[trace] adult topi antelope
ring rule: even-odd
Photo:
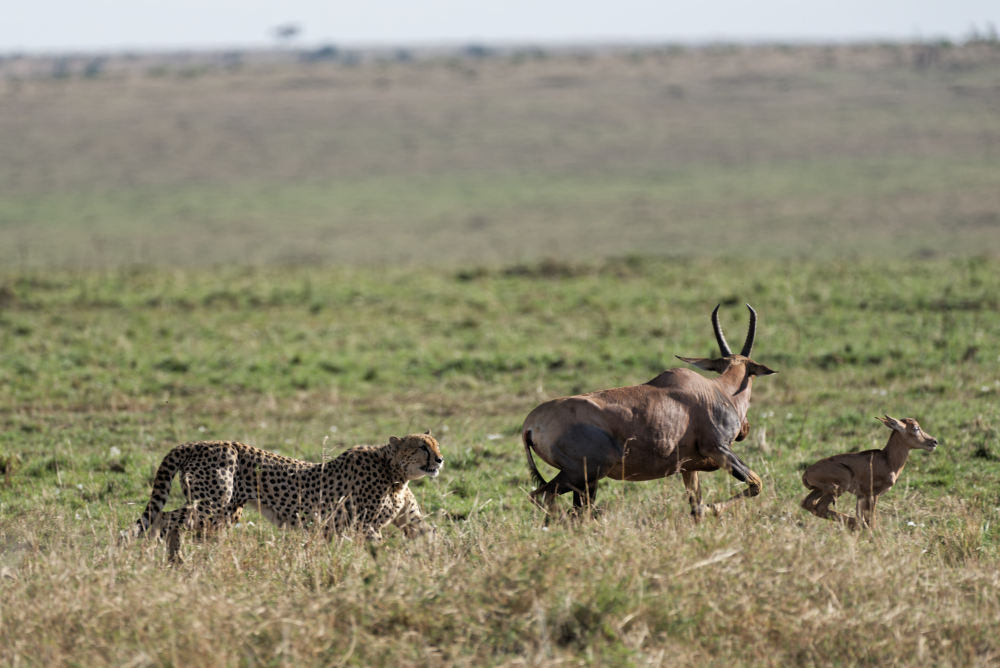
[[[701,369],[719,374],[711,379],[685,368],[669,369],[644,384],[549,400],[535,408],[525,419],[521,432],[531,477],[538,488],[531,492],[532,501],[550,509],[558,495],[572,491],[575,508],[593,503],[599,479],[606,477],[626,481],[640,481],[660,478],[681,472],[695,520],[705,514],[697,472],[725,469],[748,487],[724,502],[710,506],[716,514],[741,497],[758,495],[762,480],[731,451],[733,441],[745,438],[749,425],[746,419],[753,377],[776,372],[750,359],[756,331],[757,312],[747,304],[750,314],[749,329],[741,353],[732,354],[718,320],[719,305],[713,310],[711,320],[721,355],[718,359],[677,357]],[[546,484],[536,466],[531,451],[560,472]]]

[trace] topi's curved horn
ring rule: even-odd
[[[720,350],[722,356],[724,357],[732,355],[732,352],[724,336],[718,317],[718,312],[721,304],[718,304],[712,312],[712,323],[715,334]]]
[[[741,352],[741,356],[750,357],[751,352],[755,337],[757,315],[754,309],[748,304],[746,305],[750,313],[750,318],[747,336]]]

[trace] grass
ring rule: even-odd
[[[976,542],[976,532],[948,526],[944,512],[969,514],[955,505],[917,516],[930,526],[872,536],[856,536],[809,523],[752,521],[744,515],[693,528],[682,513],[667,514],[649,504],[612,507],[604,517],[583,527],[555,525],[544,531],[528,517],[474,518],[426,545],[386,547],[377,562],[349,542],[330,549],[294,536],[258,534],[254,527],[200,553],[182,573],[161,567],[148,551],[96,553],[72,541],[61,541],[59,554],[27,556],[35,571],[5,585],[8,599],[35,598],[31,609],[13,605],[5,615],[5,651],[41,662],[129,663],[351,663],[490,664],[512,662],[656,663],[669,659],[692,662],[868,663],[897,662],[990,663],[996,658],[996,565],[958,541]],[[752,514],[782,511],[766,500]],[[73,567],[74,558],[94,564],[85,570]],[[973,602],[982,614],[969,614]]]
[[[392,63],[256,64],[218,69],[110,58],[100,76],[37,77],[22,59],[2,60],[0,185],[0,663],[7,665],[403,665],[892,664],[991,665],[1000,660],[1000,492],[998,313],[996,51],[987,46],[946,49],[932,68],[914,67],[918,46],[659,49]],[[522,418],[544,398],[645,381],[684,356],[714,356],[709,314],[718,302],[730,342],[742,340],[748,301],[761,313],[754,358],[780,372],[755,382],[750,435],[736,450],[764,480],[764,491],[725,516],[691,524],[680,480],[601,485],[597,518],[546,521],[528,501],[529,483],[518,434]],[[278,530],[256,516],[223,538],[185,542],[186,564],[169,569],[156,542],[117,549],[114,537],[142,511],[157,463],[173,444],[194,439],[232,438],[315,461],[353,445],[427,429],[440,438],[446,463],[440,478],[412,484],[436,531],[433,539],[407,542],[392,529],[374,556],[363,544]],[[896,486],[879,501],[879,530],[854,535],[802,512],[801,469],[823,455],[884,445],[888,433],[873,416],[914,416],[942,445],[932,454],[914,453]],[[717,472],[702,477],[707,502],[730,496],[741,485]]]
[[[4,602],[1,644],[8,661],[108,663],[356,663],[661,662],[901,662],[988,663],[996,659],[998,532],[998,360],[987,339],[997,326],[998,273],[992,260],[759,262],[740,269],[712,262],[626,258],[579,264],[518,264],[496,269],[120,271],[9,276],[5,282],[3,383],[10,388],[0,446],[5,468],[0,500]],[[546,523],[526,499],[528,480],[517,435],[521,419],[541,398],[645,380],[672,363],[672,354],[713,354],[708,312],[719,298],[731,340],[746,326],[740,299],[752,301],[762,316],[754,357],[780,371],[756,383],[751,435],[739,452],[765,479],[765,492],[725,517],[691,525],[679,480],[602,486],[597,520]],[[376,559],[351,540],[331,544],[275,529],[258,518],[221,540],[187,544],[189,562],[179,569],[164,568],[162,546],[117,550],[112,537],[142,509],[156,464],[173,442],[202,438],[237,438],[295,456],[317,460],[351,444],[429,428],[440,436],[447,464],[441,479],[415,484],[417,496],[439,529],[434,540],[409,544],[393,532]],[[799,510],[801,467],[822,455],[884,444],[886,431],[871,418],[880,413],[915,416],[943,445],[929,457],[918,452],[880,506],[881,529],[872,535],[846,533]],[[704,477],[708,499],[727,496],[737,485],[718,472]]]

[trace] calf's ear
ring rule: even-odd
[[[886,426],[896,431],[905,431],[905,426],[901,422],[894,418],[886,414],[884,418],[876,417],[876,419],[882,422]]]

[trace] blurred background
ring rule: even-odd
[[[0,264],[11,269],[62,267],[436,263],[480,266],[552,258],[591,259],[626,255],[815,257],[981,255],[1000,250],[1000,10],[990,2],[727,2],[675,5],[645,2],[378,2],[337,4],[300,0],[293,2],[177,2],[167,8],[120,2],[35,1],[8,11],[0,32]]]

